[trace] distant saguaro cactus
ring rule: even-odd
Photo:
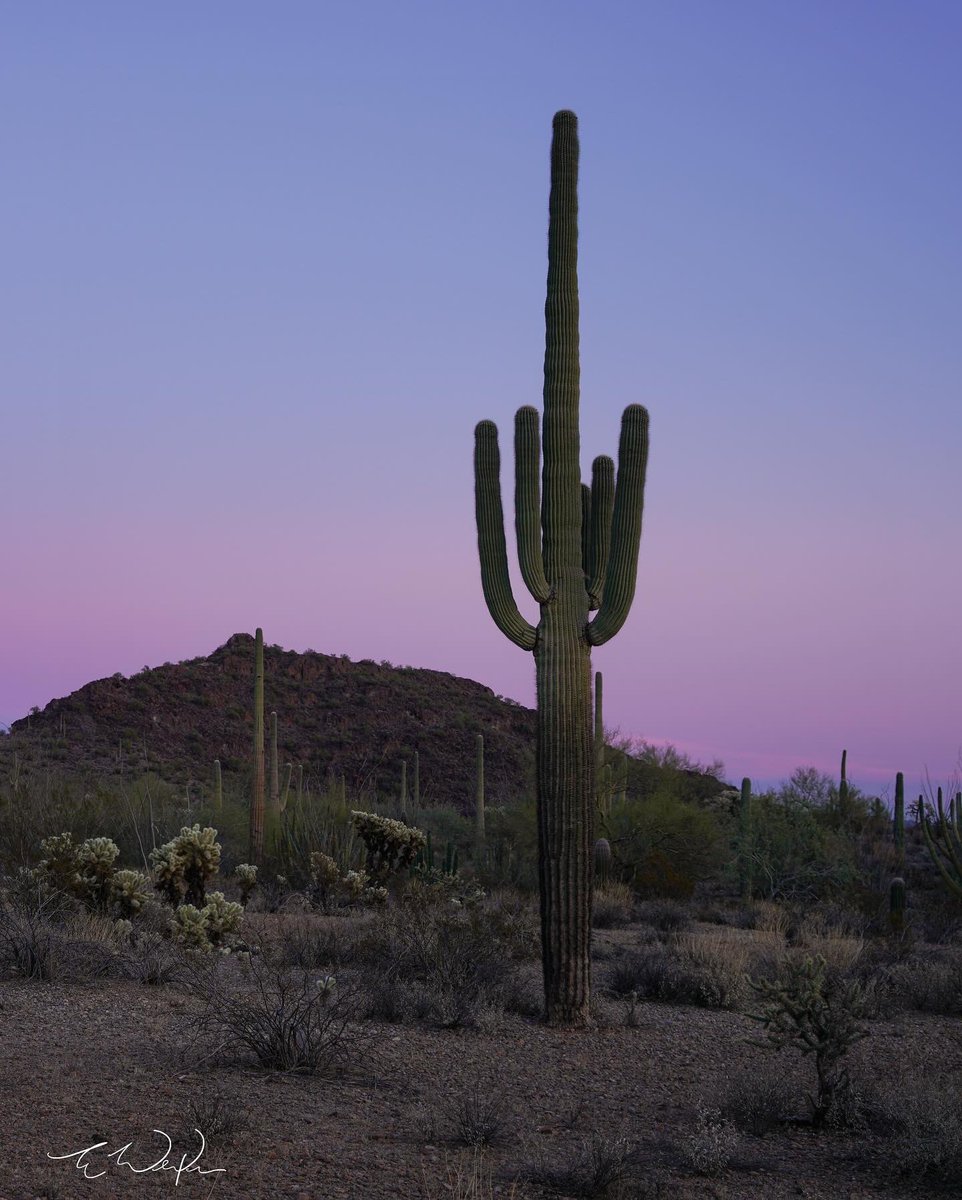
[[[479,733],[476,738],[476,802],[475,807],[476,841],[479,848],[483,847],[485,839],[485,790],[484,767],[484,740],[483,735]]]
[[[751,900],[753,887],[752,854],[752,810],[751,779],[745,776],[742,781],[738,805],[738,864],[740,892],[743,901],[747,902]]]
[[[536,408],[523,406],[515,416],[515,519],[521,576],[541,610],[537,628],[521,615],[513,595],[508,568],[500,483],[500,456],[496,424],[482,420],[475,429],[476,512],[482,585],[487,607],[498,628],[516,645],[535,654],[537,701],[536,769],[542,956],[546,1019],[552,1024],[577,1025],[589,1023],[592,836],[594,793],[590,653],[618,633],[627,617],[635,589],[648,445],[648,413],[639,405],[629,406],[623,414],[616,485],[612,459],[602,455],[593,461],[591,489],[581,483],[579,413],[580,378],[577,261],[577,186],[579,147],[575,113],[563,110],[554,116],[551,161],[542,436]]]
[[[272,812],[280,811],[280,787],[278,745],[278,719],[276,711],[272,711],[270,715],[270,758],[269,767],[270,789],[270,805]]]
[[[214,807],[218,809],[222,808],[223,800],[222,775],[220,759],[214,759]]]
[[[253,865],[262,866],[264,841],[264,792],[265,788],[264,767],[264,675],[263,632],[257,627],[255,634],[254,699],[254,764],[253,789],[250,810],[249,856]]]
[[[904,817],[905,813],[904,804],[904,777],[902,772],[897,772],[896,779],[893,820],[893,839],[897,866],[901,871],[904,867],[905,849],[904,835],[905,831]]]

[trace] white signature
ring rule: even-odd
[[[156,1160],[147,1165],[137,1166],[127,1159],[127,1153],[133,1145],[133,1141],[105,1155],[107,1159],[113,1160],[114,1167],[124,1167],[136,1174],[160,1171],[174,1171],[174,1186],[179,1184],[182,1174],[197,1173],[201,1175],[226,1172],[226,1168],[203,1168],[197,1165],[205,1150],[206,1142],[200,1130],[194,1129],[201,1141],[200,1149],[189,1162],[187,1154],[182,1155],[179,1163],[172,1160],[173,1141],[166,1132],[154,1128],[154,1131],[167,1141],[166,1148]],[[107,1173],[107,1169],[93,1170],[95,1163],[89,1158],[108,1145],[107,1141],[101,1141],[80,1150],[60,1155],[46,1154],[49,1159],[58,1160],[75,1159],[75,1168],[83,1171],[83,1179],[93,1179],[101,1177]]]

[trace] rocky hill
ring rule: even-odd
[[[484,734],[488,803],[510,803],[529,792],[533,778],[534,713],[478,683],[446,673],[311,652],[299,653],[265,645],[265,710],[278,712],[279,763],[304,764],[306,778],[319,787],[328,777],[344,775],[352,791],[396,797],[400,786],[401,762],[419,752],[422,802],[469,809],[473,806],[476,734]],[[226,781],[249,778],[252,757],[254,638],[240,632],[207,657],[94,681],[12,725],[9,741],[27,759],[108,778],[150,771],[199,795],[210,789],[213,759],[220,758]]]
[[[309,652],[299,653],[265,645],[265,711],[278,714],[279,764],[304,765],[305,779],[314,789],[343,774],[351,794],[396,798],[400,790],[401,763],[419,753],[422,803],[473,811],[476,734],[484,734],[487,802],[512,805],[533,792],[535,712],[498,695],[482,684],[442,672]],[[201,797],[210,793],[214,758],[221,760],[226,789],[247,790],[252,768],[254,638],[239,632],[207,657],[97,680],[13,724],[10,736],[0,739],[0,758],[85,774],[97,779],[134,778],[148,771]],[[700,800],[714,795],[725,786],[712,777],[685,770],[685,793]],[[658,769],[632,761],[629,790],[644,796],[657,785]]]

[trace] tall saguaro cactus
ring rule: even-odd
[[[566,110],[553,117],[542,435],[539,439],[538,410],[523,406],[515,416],[515,518],[521,576],[541,611],[537,627],[529,623],[517,608],[509,577],[500,486],[500,457],[496,425],[482,420],[475,429],[476,512],[482,585],[487,606],[498,628],[518,647],[534,653],[537,697],[536,775],[542,951],[546,1018],[552,1024],[579,1025],[589,1021],[592,811],[594,797],[590,653],[618,633],[627,616],[635,589],[648,444],[648,412],[637,404],[626,409],[622,420],[617,481],[612,460],[604,455],[593,460],[591,488],[581,483],[579,415],[580,379],[577,262],[577,203],[578,147],[577,118]]]
[[[264,670],[263,631],[257,627],[255,634],[254,701],[254,766],[253,789],[250,811],[249,856],[252,864],[261,866],[263,858],[264,836],[264,803],[265,781],[264,740]]]
[[[485,840],[485,790],[484,767],[484,737],[479,732],[476,736],[476,785],[475,824],[476,844],[479,851],[483,848]]]

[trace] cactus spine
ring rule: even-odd
[[[578,136],[576,115],[565,110],[554,116],[551,156],[545,350],[543,434],[539,437],[537,409],[522,407],[515,416],[515,518],[521,576],[541,610],[537,628],[524,619],[515,602],[509,577],[500,485],[500,455],[496,425],[482,420],[475,429],[476,512],[483,593],[491,616],[504,635],[535,657],[537,706],[536,774],[542,954],[546,1020],[555,1025],[581,1025],[589,1022],[592,843],[592,812],[595,800],[591,700],[591,649],[612,639],[626,620],[635,589],[648,444],[648,413],[638,404],[624,410],[616,485],[612,460],[604,455],[594,459],[590,492],[581,482],[579,415],[580,374],[577,263]]]
[[[222,808],[223,802],[222,776],[220,759],[214,759],[214,807],[218,810]]]
[[[278,748],[278,721],[276,712],[272,711],[270,715],[270,806],[272,811],[276,812],[280,810],[280,790]]]
[[[475,808],[476,826],[476,840],[479,848],[483,846],[485,839],[485,792],[484,769],[484,742],[483,735],[479,733],[476,738],[476,804]]]
[[[264,838],[264,676],[263,632],[257,627],[255,634],[254,701],[254,767],[253,790],[250,811],[249,855],[252,865],[262,866]]]
[[[900,871],[904,869],[905,852],[904,797],[904,777],[902,772],[898,772],[896,776],[893,822],[893,837],[897,867]]]
[[[739,835],[738,858],[740,892],[742,900],[747,902],[751,899],[753,887],[751,846],[752,834],[751,779],[745,776],[742,781],[739,802],[738,815]]]

